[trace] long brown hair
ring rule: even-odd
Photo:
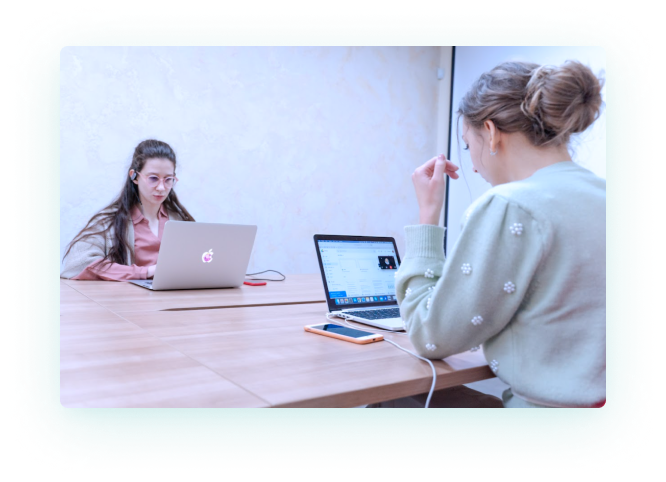
[[[94,236],[102,235],[105,239],[107,235],[112,230],[112,245],[101,264],[103,265],[113,263],[127,265],[133,260],[127,259],[127,252],[134,253],[134,247],[128,245],[127,240],[128,225],[131,220],[131,211],[134,206],[140,203],[138,189],[126,173],[124,187],[119,195],[114,201],[92,217],[84,228],[77,234],[69,245],[63,259],[68,255],[73,245]],[[129,170],[140,172],[143,168],[147,160],[157,158],[169,159],[174,165],[174,174],[177,165],[175,152],[167,143],[156,140],[144,140],[135,149]],[[167,213],[174,213],[185,221],[195,221],[187,210],[179,201],[173,187],[163,203]]]

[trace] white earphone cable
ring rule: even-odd
[[[415,357],[426,362],[430,365],[433,375],[433,379],[431,387],[425,404],[425,408],[429,408],[429,404],[435,388],[436,384],[436,371],[434,366],[430,360],[423,357],[409,350],[386,338],[383,340],[393,345],[399,349]],[[379,331],[387,333],[395,334],[406,335],[406,333],[399,333],[387,330],[377,330],[373,329],[373,331]],[[348,327],[356,329],[359,328],[350,325],[347,319],[342,319],[343,323],[347,325]],[[326,313],[326,319],[334,323],[339,320],[332,320],[330,317],[330,313]]]
[[[424,408],[429,408],[429,404],[435,388],[436,384],[436,371],[434,366],[430,360],[420,356],[408,350],[394,342],[385,338],[384,341],[386,341],[400,349],[410,354],[415,357],[428,363],[432,369],[433,375],[433,379],[431,387]]]

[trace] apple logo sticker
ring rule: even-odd
[[[208,251],[203,253],[202,257],[202,261],[205,263],[209,263],[212,261],[213,257],[213,250],[211,249]]]

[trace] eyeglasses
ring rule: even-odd
[[[137,170],[137,174],[144,178],[149,187],[153,188],[159,185],[160,181],[164,181],[164,185],[167,189],[171,189],[177,183],[178,179],[175,177],[167,177],[163,179],[155,175],[145,176],[140,173]]]

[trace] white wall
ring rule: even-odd
[[[418,222],[418,210],[410,178],[413,169],[432,156],[437,145],[437,68],[441,59],[439,47],[358,48],[231,48],[227,47],[173,48],[68,47],[61,51],[61,251],[91,216],[116,196],[124,181],[134,147],[148,137],[168,142],[178,154],[178,197],[198,221],[249,224],[258,224],[257,239],[249,268],[250,272],[273,268],[286,273],[318,272],[312,236],[316,233],[395,236],[400,251],[404,253],[403,226]]]
[[[462,139],[462,120],[457,134],[456,118],[460,100],[479,76],[502,62],[511,60],[526,61],[551,65],[560,65],[567,60],[577,60],[589,66],[596,75],[602,74],[605,69],[606,59],[603,48],[597,47],[456,47],[452,102],[453,115],[451,129],[451,159],[461,166],[461,179],[450,181],[447,206],[448,216],[446,245],[447,253],[451,251],[460,234],[460,222],[465,210],[472,202],[492,186],[474,173],[468,151],[463,150]],[[606,178],[606,112],[604,107],[600,117],[585,133],[572,137],[570,148],[572,159],[601,177]],[[602,91],[602,99],[606,101],[606,87]]]

